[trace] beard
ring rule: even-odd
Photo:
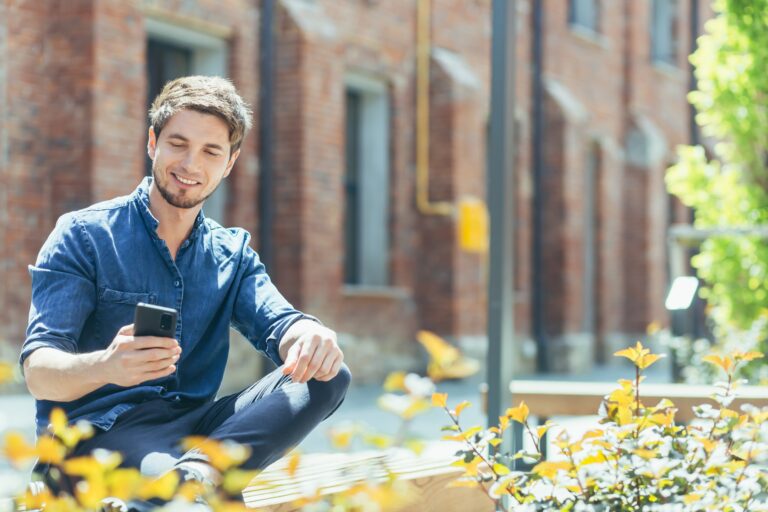
[[[164,181],[160,179],[158,169],[156,164],[153,160],[152,169],[152,174],[155,185],[163,198],[167,202],[171,205],[178,208],[189,209],[193,208],[199,205],[209,198],[216,190],[220,184],[220,182],[210,191],[206,194],[202,194],[198,197],[186,195],[186,189],[175,195],[170,191],[168,181]],[[166,175],[168,180],[172,179],[169,171]]]

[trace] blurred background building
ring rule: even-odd
[[[454,210],[434,213],[417,206],[417,146],[426,134],[417,130],[417,112],[424,107],[417,94],[419,30],[427,29],[428,53],[428,183],[430,200],[455,204],[467,198],[484,198],[490,85],[491,0],[0,0],[0,336],[12,357],[23,340],[30,290],[27,269],[60,214],[107,198],[130,193],[149,168],[145,150],[148,104],[168,79],[187,74],[218,74],[230,77],[255,109],[255,130],[246,140],[237,167],[205,209],[210,218],[250,230],[274,281],[290,301],[336,329],[358,382],[377,380],[391,370],[423,367],[423,356],[414,336],[418,329],[429,329],[473,352],[483,352],[486,324],[486,256],[465,252],[458,242]],[[693,85],[687,57],[710,11],[707,0],[518,0],[516,145],[515,310],[520,369],[579,372],[610,359],[605,356],[644,332],[649,322],[668,323],[662,301],[668,285],[667,226],[688,220],[690,214],[666,192],[662,178],[677,145],[697,139],[686,94]],[[242,342],[237,340],[232,358],[247,382],[258,359],[241,357]],[[431,6],[425,25],[418,26],[417,8],[425,1]],[[273,18],[273,34],[262,32],[266,16]]]

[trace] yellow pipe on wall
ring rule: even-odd
[[[417,0],[417,92],[416,105],[417,109],[416,150],[416,191],[417,207],[420,213],[430,215],[441,215],[452,216],[455,212],[455,205],[450,202],[429,202],[429,180],[430,160],[429,155],[430,143],[429,120],[429,72],[431,48],[431,0]]]

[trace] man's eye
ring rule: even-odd
[[[169,143],[172,147],[179,148],[183,147],[183,144],[177,143]]]
[[[216,157],[220,156],[220,154],[214,152],[208,151],[206,151],[207,154],[211,156]]]

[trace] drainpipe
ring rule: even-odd
[[[454,204],[448,202],[430,202],[429,195],[429,148],[430,144],[429,135],[429,72],[431,48],[431,0],[417,0],[417,56],[416,141],[416,197],[418,210],[421,214],[452,216],[455,210]]]
[[[543,241],[545,197],[543,178],[545,172],[544,149],[544,131],[543,36],[544,15],[543,0],[534,0],[533,7],[532,49],[533,53],[532,86],[532,180],[533,192],[532,215],[532,331],[537,347],[537,370],[541,372],[549,371],[548,351],[549,345],[545,322],[545,297],[544,274],[546,270],[542,261],[544,252]]]
[[[259,63],[260,84],[259,105],[259,155],[260,159],[259,172],[259,189],[258,200],[259,222],[258,243],[260,259],[269,270],[274,274],[273,233],[274,214],[273,171],[274,139],[274,21],[274,0],[262,0],[261,5],[259,33],[260,40]]]

